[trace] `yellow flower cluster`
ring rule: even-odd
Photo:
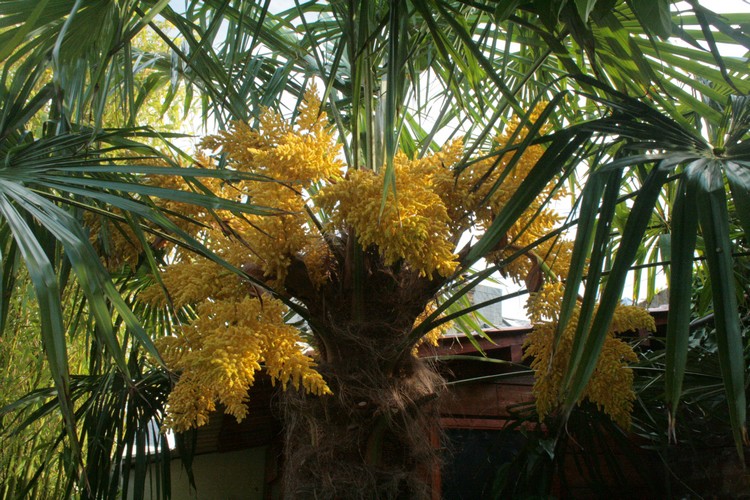
[[[441,324],[437,327],[430,330],[419,340],[412,350],[412,354],[417,357],[419,346],[423,344],[428,344],[434,346],[438,346],[439,340],[441,338],[453,327],[454,323],[453,321],[448,321]],[[433,300],[428,303],[425,309],[417,318],[414,323],[414,327],[420,324],[430,315],[436,310],[438,306],[437,302]],[[442,318],[445,314],[440,314],[437,318]]]
[[[154,200],[157,206],[167,213],[176,214],[171,216],[170,220],[180,229],[192,235],[197,235],[201,230],[201,224],[209,224],[213,222],[211,214],[203,207],[196,204],[186,203],[168,199]],[[148,184],[163,188],[184,191],[195,191],[196,187],[182,177],[178,176],[156,175],[149,175],[146,179]],[[199,182],[210,191],[225,198],[237,199],[225,189],[227,185],[220,179],[208,177],[202,177]],[[214,168],[213,161],[204,155],[200,154],[195,157],[197,165],[203,168]],[[145,162],[154,166],[169,166],[164,162]]]
[[[564,289],[565,284],[560,281],[547,281],[539,291],[530,293],[526,303],[526,308],[529,319],[532,324],[542,323],[546,320],[555,322],[559,319],[559,314],[563,299]]]
[[[436,171],[434,184],[449,213],[454,234],[459,234],[471,227],[482,229],[488,228],[522,183],[544,153],[542,145],[532,145],[527,148],[512,168],[508,169],[514,153],[508,152],[502,156],[492,155],[469,164],[459,172],[444,169]],[[543,206],[547,199],[559,200],[568,193],[563,189],[554,190],[553,183],[548,185],[512,225],[505,236],[505,241],[493,252],[485,257],[490,261],[499,262],[536,241],[553,230],[561,222],[561,217],[554,211]],[[567,273],[572,245],[570,242],[557,238],[547,240],[533,249],[526,258],[517,258],[505,264],[503,272],[517,281],[522,281],[532,270],[539,259],[556,275],[563,276]],[[455,165],[463,152],[462,143],[455,142],[447,145],[441,154],[448,159],[443,165]],[[519,121],[513,118],[508,125],[504,133],[495,139],[498,144],[508,146],[519,125]],[[537,122],[544,105],[539,105],[530,115],[530,123]],[[527,135],[527,129],[520,129],[514,141],[519,144]]]
[[[214,262],[207,259],[198,257],[192,258],[186,256],[185,260],[171,264],[161,276],[162,281],[169,294],[173,306],[179,309],[187,305],[198,304],[208,299],[215,301],[242,297],[250,291],[250,285],[241,281],[232,273]],[[148,303],[159,306],[167,306],[167,299],[160,285],[155,284],[142,292],[140,299]]]
[[[297,329],[283,322],[284,305],[271,298],[260,299],[247,297],[241,300],[229,299],[203,303],[197,310],[198,318],[184,330],[180,337],[164,337],[158,340],[157,345],[166,363],[181,374],[168,399],[165,425],[177,431],[182,431],[205,424],[217,401],[226,406],[226,412],[241,420],[247,415],[247,392],[263,362],[272,379],[280,382],[285,387],[291,382],[293,386],[318,395],[331,394],[320,373],[315,372],[313,360],[300,352]]]
[[[618,306],[611,326],[606,338],[594,372],[580,399],[588,399],[620,426],[627,429],[630,424],[632,408],[635,397],[633,390],[633,371],[627,365],[637,361],[637,357],[630,345],[615,336],[618,333],[641,329],[655,330],[654,318],[644,309],[631,306]],[[578,309],[563,332],[556,351],[553,356],[552,350],[555,339],[556,321],[537,324],[525,342],[525,357],[534,357],[530,367],[536,371],[533,392],[536,398],[537,411],[541,420],[556,409],[560,403],[560,388],[565,370],[572,351],[573,340],[578,322]],[[556,298],[560,292],[557,287],[551,287],[548,291],[543,290],[540,294],[551,294]]]
[[[519,249],[534,243],[558,226],[562,219],[555,211],[544,206],[549,200],[559,200],[568,194],[565,189],[554,190],[555,184],[551,183],[547,186],[514,223],[507,233],[507,245],[499,247],[494,253],[487,256],[488,260],[498,262],[509,257]],[[533,145],[528,147],[491,198],[489,205],[477,214],[480,224],[486,227],[490,225],[494,217],[518,190],[525,179],[544,153],[543,146]],[[570,243],[560,239],[550,239],[533,249],[534,258],[519,258],[507,263],[504,272],[519,281],[529,274],[536,263],[536,259],[541,259],[557,276],[564,276],[567,272]],[[492,180],[487,183],[491,187],[512,159],[513,153],[507,153],[489,176]],[[512,135],[518,126],[518,120],[512,120],[505,133],[496,140],[501,144],[508,144]],[[543,107],[539,105],[530,117],[531,122],[537,121]],[[523,140],[528,132],[522,128],[515,139],[519,142]]]
[[[284,283],[292,259],[302,260],[313,283],[318,287],[329,281],[335,260],[324,234],[356,236],[361,247],[376,250],[386,266],[399,263],[423,277],[452,276],[458,265],[455,245],[467,228],[488,228],[543,153],[542,146],[530,146],[514,167],[506,172],[512,154],[483,158],[459,170],[458,166],[465,152],[461,140],[447,144],[439,151],[414,160],[401,153],[394,158],[396,194],[390,189],[383,206],[383,175],[350,168],[345,176],[341,150],[313,88],[308,91],[293,124],[271,110],[262,111],[257,129],[237,122],[228,130],[206,138],[201,145],[225,155],[230,169],[257,177],[233,182],[206,178],[203,185],[221,197],[276,210],[275,215],[237,215],[223,210],[211,211],[174,202],[162,202],[163,208],[199,221],[199,225],[179,221],[213,251],[234,265],[260,271],[269,285],[284,293]],[[244,417],[247,391],[262,364],[273,380],[318,394],[331,393],[322,378],[315,370],[312,359],[301,354],[297,330],[283,323],[284,305],[268,297],[258,298],[253,288],[207,260],[188,256],[175,249],[161,277],[174,307],[192,306],[198,317],[184,328],[180,336],[159,340],[159,347],[168,366],[182,375],[169,398],[168,424],[179,431],[203,424],[218,400],[237,418]],[[492,258],[501,259],[550,232],[560,220],[554,212],[541,208],[544,198],[551,193],[551,186],[522,214]],[[507,269],[515,279],[522,280],[540,259],[558,276],[567,272],[569,245],[551,239],[535,249],[533,259],[516,259]],[[182,178],[155,176],[152,182],[167,187],[192,189]],[[166,303],[161,286],[156,284],[141,297],[160,307]],[[422,341],[435,343],[448,325],[430,332]],[[506,134],[496,139],[504,145],[518,124],[512,121]],[[198,161],[208,169],[216,166],[206,156]],[[330,222],[321,231],[313,217]]]
[[[106,268],[111,271],[119,269],[125,265],[135,268],[139,262],[140,257],[143,250],[138,238],[130,226],[99,215],[92,212],[85,212],[83,223],[89,230],[89,238],[92,244],[102,258]]]
[[[343,166],[340,156],[340,148],[327,121],[325,113],[320,112],[320,102],[313,89],[306,92],[295,126],[288,125],[279,114],[267,109],[259,117],[260,127],[256,130],[241,122],[234,123],[230,129],[208,137],[203,142],[203,147],[224,151],[232,168],[259,175],[261,180],[236,183],[231,186],[240,197],[256,205],[273,208],[281,213],[273,216],[228,217],[227,224],[234,234],[247,248],[239,254],[242,261],[254,264],[279,288],[282,284],[292,257],[300,257],[311,265],[324,266],[328,258],[325,242],[309,218],[308,211],[314,208],[310,203],[309,190],[324,180],[331,181],[340,177]],[[311,269],[312,278],[320,285],[326,276],[326,268]]]
[[[262,365],[274,381],[323,396],[330,391],[311,358],[302,354],[299,331],[282,320],[286,307],[280,302],[267,296],[260,298],[252,287],[210,260],[183,254],[178,249],[162,273],[161,279],[174,307],[192,306],[197,318],[185,326],[179,336],[160,339],[157,344],[167,365],[181,375],[168,400],[167,425],[177,431],[203,425],[218,401],[239,420],[245,416],[247,392]],[[280,289],[292,258],[300,258],[309,266],[311,278],[320,284],[325,280],[330,258],[328,246],[308,215],[310,189],[320,181],[339,178],[342,166],[339,150],[324,114],[320,113],[320,102],[311,89],[294,125],[288,125],[279,115],[267,109],[261,114],[259,131],[237,122],[229,131],[205,139],[204,146],[226,152],[231,169],[258,175],[257,180],[243,180],[230,183],[215,179],[205,180],[204,185],[223,198],[275,209],[278,214],[265,216],[247,215],[240,217],[220,209],[213,213],[174,202],[162,202],[164,208],[190,217],[202,224],[193,234],[199,235],[210,249],[234,265],[259,269]],[[141,295],[142,300],[164,307],[167,300],[160,285],[155,284]],[[153,181],[164,187],[189,189],[182,178],[154,176]],[[215,164],[205,156],[198,161],[208,169]]]
[[[464,153],[462,141],[453,141],[434,154],[412,160],[400,153],[394,159],[395,182],[397,195],[389,191],[381,214],[384,178],[369,171],[349,171],[347,178],[326,187],[315,198],[315,202],[330,213],[332,221],[338,228],[353,227],[361,246],[376,246],[387,266],[401,259],[424,276],[450,276],[457,267],[455,244],[463,232],[470,227],[488,228],[545,151],[539,144],[528,147],[515,165],[506,172],[513,154],[508,153],[501,157],[493,156],[477,161],[460,170],[456,168]],[[507,232],[507,244],[487,257],[497,262],[552,231],[561,219],[554,211],[542,207],[547,197],[558,199],[566,194],[562,189],[552,192],[554,185],[549,185]],[[557,274],[567,273],[571,244],[560,239],[551,239],[536,248],[534,254],[543,261]],[[532,260],[521,258],[507,264],[505,271],[517,280],[522,280],[536,263]],[[506,144],[520,123],[515,119],[496,141]],[[532,112],[531,121],[537,121],[542,107]],[[516,139],[520,141],[526,137],[526,131],[521,129]]]
[[[394,159],[397,195],[388,190],[385,206],[381,214],[384,176],[361,170],[350,171],[347,179],[326,187],[315,198],[316,203],[329,212],[335,227],[352,227],[362,247],[376,246],[386,265],[391,265],[402,259],[421,276],[432,277],[433,273],[446,277],[451,275],[457,266],[457,261],[454,253],[455,241],[447,209],[435,189],[434,180],[438,172],[451,173],[441,162],[444,155],[433,155],[412,161],[400,152]]]
[[[229,130],[220,132],[216,135],[205,138],[202,144],[206,148],[215,150],[220,148],[227,154],[230,165],[237,170],[256,173],[303,190],[318,180],[334,178],[340,175],[343,164],[340,158],[340,146],[335,140],[333,128],[328,125],[326,114],[320,111],[320,102],[313,87],[306,92],[304,103],[300,110],[294,126],[287,125],[282,116],[270,109],[263,110],[259,118],[259,129],[253,129],[243,122],[234,122]],[[262,195],[266,185],[249,183],[255,196]]]
[[[138,237],[128,223],[118,221],[87,211],[82,219],[90,234],[90,240],[103,258],[105,266],[112,271],[118,270],[125,265],[135,268],[143,256],[144,250]],[[205,226],[215,224],[215,220],[205,208],[198,205],[166,199],[153,199],[153,203],[165,214],[176,227],[192,236],[196,236],[203,231]],[[144,179],[145,184],[178,191],[191,191],[195,188],[180,176],[162,175],[147,175]],[[201,180],[203,187],[225,198],[233,198],[225,191],[226,184],[219,179],[206,177]],[[146,230],[155,226],[148,221],[138,221],[144,229],[143,236],[149,244],[153,245],[158,239]],[[145,159],[138,162],[144,165],[162,167],[170,166],[163,160]],[[212,166],[211,160],[199,154],[196,159],[198,164]],[[174,247],[165,241],[160,241],[157,246],[166,252]],[[121,215],[121,211],[117,209],[111,209],[115,215]],[[224,211],[224,216],[232,216]]]

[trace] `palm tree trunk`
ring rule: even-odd
[[[325,363],[319,366],[335,395],[323,398],[310,397],[298,392],[288,391],[283,396],[283,415],[285,426],[285,454],[284,489],[286,498],[417,499],[429,497],[429,473],[436,462],[436,451],[431,444],[430,432],[437,427],[437,396],[443,383],[439,375],[423,361],[410,355],[401,360],[395,369],[390,369],[364,348],[355,354],[350,348],[349,356],[339,362]]]

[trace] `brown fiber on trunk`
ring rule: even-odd
[[[343,250],[337,257],[330,281],[317,289],[311,284],[301,261],[293,262],[285,283],[287,292],[307,307],[319,364],[317,368],[333,392],[333,396],[317,397],[289,390],[282,397],[282,414],[285,426],[285,451],[284,492],[286,498],[345,499],[417,499],[429,497],[429,474],[438,457],[431,443],[431,434],[438,425],[437,398],[445,383],[432,366],[414,356],[408,338],[417,317],[431,300],[444,280],[427,278],[399,265],[385,266],[375,252],[363,252],[359,285],[349,278],[350,259]]]
[[[319,367],[334,392],[334,396],[319,398],[288,390],[282,397],[283,418],[285,425],[285,455],[284,490],[286,498],[375,499],[412,499],[429,498],[428,475],[437,458],[430,440],[430,430],[437,428],[437,396],[443,385],[442,379],[423,361],[412,357],[404,358],[395,371],[389,373],[381,369],[382,365],[363,356],[343,366],[325,364]],[[353,370],[354,361],[360,361],[360,370]]]

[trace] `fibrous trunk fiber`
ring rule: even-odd
[[[349,359],[319,365],[320,370],[335,395],[321,398],[290,391],[284,394],[282,403],[286,438],[285,447],[284,492],[286,499],[413,499],[428,498],[430,474],[436,463],[436,452],[433,441],[438,431],[437,397],[443,385],[443,380],[430,365],[409,354],[394,367],[373,359]]]

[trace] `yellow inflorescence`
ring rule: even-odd
[[[298,255],[308,262],[323,265],[327,262],[326,247],[322,236],[312,224],[307,211],[310,207],[309,189],[323,181],[332,181],[340,177],[343,166],[340,156],[340,146],[336,141],[325,114],[320,112],[320,102],[312,88],[307,93],[294,126],[288,125],[279,114],[266,109],[259,118],[260,128],[256,130],[241,122],[234,123],[229,130],[206,138],[203,142],[204,147],[221,150],[227,155],[230,165],[236,170],[256,174],[266,181],[244,181],[230,186],[236,193],[256,205],[277,209],[279,214],[271,216],[228,217],[228,225],[239,239],[248,246],[245,250],[231,255],[247,263],[251,263],[263,270],[266,277],[277,287],[281,286],[292,258]],[[326,268],[311,269],[312,278],[321,281],[326,274]]]
[[[453,321],[447,321],[434,328],[433,328],[424,335],[413,348],[412,353],[414,356],[418,356],[418,350],[420,345],[427,344],[434,346],[439,346],[439,339],[443,337],[454,325]],[[414,323],[415,327],[419,325],[437,309],[438,305],[436,301],[432,301],[427,304],[425,309],[417,318]],[[440,314],[437,319],[442,318],[445,314]]]
[[[212,261],[202,258],[188,258],[170,265],[161,277],[164,286],[169,292],[169,296],[175,308],[201,303],[209,297],[213,300],[223,300],[238,297],[243,297],[250,290],[249,285],[243,283],[230,272]],[[154,285],[143,291],[140,298],[146,302],[160,306],[167,306],[167,299],[160,285]]]
[[[144,249],[138,236],[130,225],[124,221],[118,221],[90,212],[85,212],[83,219],[84,226],[89,230],[90,240],[104,258],[104,263],[109,270],[116,271],[126,265],[134,270],[144,256]],[[184,203],[167,199],[157,199],[153,202],[170,220],[177,228],[192,236],[200,232],[203,224],[209,220],[209,214],[206,209],[196,204]],[[142,180],[146,184],[168,189],[190,191],[192,186],[181,177],[162,175],[148,175]],[[147,231],[156,227],[148,221],[136,219],[131,222],[141,224],[143,237],[150,245],[156,243],[156,239]],[[203,183],[205,187],[221,195],[221,180],[210,178],[204,178]],[[143,159],[138,162],[148,166],[167,167],[167,161],[151,159]],[[152,250],[163,249],[168,246],[166,241],[161,240]],[[197,159],[199,163],[211,163],[199,154]],[[121,210],[109,208],[116,215],[123,215]]]
[[[458,265],[455,244],[463,232],[471,227],[487,228],[516,191],[544,152],[542,145],[529,146],[513,167],[508,168],[513,154],[509,153],[500,158],[494,156],[475,162],[460,170],[456,168],[463,155],[462,141],[453,141],[434,154],[417,159],[410,159],[399,153],[394,159],[396,194],[389,190],[383,207],[384,176],[367,171],[349,171],[347,178],[328,186],[315,198],[315,202],[332,214],[332,220],[339,229],[348,225],[353,228],[361,245],[377,247],[387,266],[401,260],[424,276],[450,276]],[[546,188],[513,225],[507,235],[508,244],[488,256],[491,260],[501,260],[549,233],[561,220],[554,211],[542,207],[547,198],[558,199],[566,194],[562,189],[554,190],[553,184]],[[557,274],[567,272],[570,244],[559,239],[550,239],[535,249],[535,259],[540,258]],[[518,258],[507,264],[504,272],[521,281],[534,265],[529,258]],[[507,143],[518,125],[518,120],[511,122],[506,133],[496,139],[500,144]],[[541,107],[530,116],[532,122],[538,119]],[[521,130],[516,138],[522,141],[527,131]]]
[[[595,404],[614,421],[624,428],[629,427],[635,395],[633,391],[633,371],[627,365],[637,361],[637,357],[630,345],[615,336],[615,334],[640,329],[655,330],[654,318],[644,309],[631,306],[618,306],[595,369],[591,378],[581,397],[581,401],[587,399]],[[562,333],[556,352],[552,352],[555,339],[556,321],[538,323],[525,341],[525,357],[534,357],[531,366],[536,371],[533,392],[536,398],[537,411],[541,419],[548,415],[558,407],[561,402],[560,390],[564,373],[571,355],[573,340],[578,322],[578,309]],[[548,291],[542,290],[541,294],[553,294],[556,298],[560,292],[556,287],[551,287]],[[543,311],[539,308],[537,314],[544,315]]]
[[[555,211],[544,206],[550,200],[558,200],[567,195],[566,189],[555,189],[555,183],[550,183],[512,225],[507,234],[508,244],[486,257],[490,260],[497,262],[510,257],[518,250],[534,243],[557,227],[562,219]],[[492,223],[494,217],[520,188],[523,182],[544,153],[543,146],[533,145],[526,149],[492,198],[488,207],[479,214],[479,221],[486,228]],[[550,239],[532,249],[535,258],[518,258],[506,264],[505,273],[517,280],[522,280],[536,264],[535,259],[541,258],[556,275],[566,275],[569,256],[565,252],[569,244],[560,239]],[[513,119],[504,134],[496,140],[501,144],[508,144],[518,125],[518,121]],[[512,159],[514,153],[507,153],[501,160],[499,169],[490,176],[496,179]],[[531,122],[537,121],[542,108],[540,104],[530,117]],[[521,141],[528,135],[526,129],[521,129],[516,138],[517,143]]]
[[[204,424],[217,401],[226,406],[226,412],[241,420],[247,414],[247,392],[263,362],[272,379],[280,382],[285,388],[290,381],[293,386],[318,395],[331,394],[320,373],[315,372],[313,360],[302,354],[298,344],[298,330],[282,321],[285,308],[280,302],[270,298],[259,299],[247,297],[241,300],[229,299],[202,303],[197,310],[198,318],[184,330],[181,337],[162,337],[157,343],[165,362],[182,375],[168,398],[166,425],[178,432]]]
[[[395,192],[390,188],[383,205],[384,175],[351,168],[345,173],[340,147],[313,88],[307,92],[293,124],[269,109],[262,112],[257,130],[244,123],[234,123],[228,130],[206,138],[202,146],[225,154],[230,169],[256,177],[230,182],[214,179],[202,181],[206,188],[222,197],[275,210],[273,215],[234,214],[224,210],[211,211],[175,202],[160,202],[163,207],[201,223],[195,225],[175,218],[180,227],[203,240],[211,250],[235,266],[252,270],[252,277],[265,279],[267,285],[282,293],[290,264],[301,260],[314,286],[321,287],[330,279],[336,262],[327,242],[334,236],[355,234],[360,246],[377,250],[385,266],[395,265],[426,278],[451,277],[459,266],[456,244],[467,228],[488,228],[544,152],[541,145],[530,146],[512,169],[507,169],[513,153],[485,158],[458,169],[465,151],[460,140],[445,145],[441,150],[419,159],[400,154],[394,158]],[[184,327],[181,336],[163,338],[157,343],[168,366],[181,375],[168,401],[167,424],[178,431],[203,424],[218,400],[237,418],[244,418],[247,392],[262,364],[274,381],[319,394],[331,393],[323,379],[315,370],[313,360],[301,353],[297,329],[283,323],[284,306],[254,289],[209,260],[183,255],[175,248],[161,278],[173,307],[191,306],[198,316]],[[550,232],[560,220],[554,212],[541,208],[545,197],[552,194],[552,185],[521,216],[491,257],[499,261]],[[541,260],[548,274],[565,275],[570,257],[569,244],[552,238],[507,266],[506,272],[521,281]],[[161,307],[167,303],[161,284],[154,284],[141,298]],[[181,177],[154,176],[152,183],[171,188],[191,188]],[[430,332],[422,341],[434,343],[448,325]],[[517,120],[497,139],[500,144],[508,142]],[[201,157],[198,162],[205,168],[216,168],[211,158]],[[560,293],[552,282],[543,289],[542,293]],[[328,221],[321,229],[314,217]],[[549,318],[551,310],[539,313]]]
[[[526,304],[527,312],[530,322],[533,324],[541,323],[545,321],[551,321],[556,322],[559,316],[560,309],[563,299],[564,287],[564,283],[557,281],[551,281],[545,283],[540,291],[530,293]]]
[[[168,366],[181,375],[169,398],[167,425],[177,430],[203,425],[217,401],[226,406],[226,411],[240,419],[245,416],[247,391],[262,364],[273,381],[321,395],[330,391],[311,358],[302,354],[298,330],[282,321],[286,306],[267,296],[257,298],[258,291],[208,259],[178,254],[174,262],[166,267],[161,277],[173,305],[178,308],[189,305],[195,308],[198,317],[184,328],[180,336],[159,339],[158,346]],[[172,202],[164,208],[189,215],[203,224],[200,235],[210,249],[233,265],[260,269],[272,285],[280,289],[292,258],[298,257],[309,266],[311,278],[319,284],[325,280],[330,256],[323,237],[311,222],[307,210],[310,189],[315,182],[339,178],[342,166],[337,145],[315,94],[310,91],[295,126],[289,125],[277,114],[269,110],[262,112],[260,131],[237,122],[229,131],[206,139],[204,146],[223,149],[233,169],[258,175],[258,179],[228,183],[220,180],[208,180],[203,184],[222,197],[274,209],[278,213],[266,216],[246,215],[241,218],[221,209],[211,213],[202,209],[197,210]],[[161,285],[155,284],[140,297],[155,305],[165,305],[166,301]],[[180,178],[154,177],[164,187],[186,187]],[[208,168],[214,165],[207,157],[199,161]]]
[[[105,266],[110,270],[116,270],[125,265],[136,268],[143,250],[137,236],[129,225],[99,216],[91,212],[85,212],[83,224],[89,229],[90,240],[94,247],[99,249],[99,254],[103,256]]]
[[[501,156],[494,155],[470,163],[459,172],[437,168],[432,181],[448,212],[453,232],[459,234],[470,228],[487,229],[521,185],[544,152],[542,145],[530,145],[510,168],[510,164],[515,153],[510,151]],[[485,257],[490,261],[499,262],[516,254],[518,250],[534,243],[559,225],[561,218],[555,211],[544,207],[548,200],[558,200],[567,194],[566,189],[555,189],[555,184],[551,182],[510,227],[505,236],[505,241]],[[554,275],[565,276],[569,264],[571,243],[554,237],[543,242],[525,256],[504,263],[503,273],[520,282],[525,278],[540,258]],[[447,145],[441,153],[447,160],[442,163],[448,166],[457,163],[464,151],[459,141]],[[519,120],[513,119],[504,133],[495,139],[498,144],[508,146],[519,125]],[[544,106],[540,105],[531,113],[530,123],[536,122]],[[516,144],[522,141],[528,133],[526,129],[520,129],[515,139]]]
[[[386,265],[390,265],[402,259],[422,276],[430,277],[435,273],[445,277],[453,273],[457,265],[454,236],[446,207],[435,189],[433,177],[438,169],[448,170],[431,157],[411,161],[403,154],[398,154],[394,159],[397,192],[397,196],[389,189],[382,213],[383,176],[361,170],[350,171],[347,179],[328,186],[316,198],[316,202],[330,213],[332,221],[338,227],[349,226],[353,228],[362,247],[376,246]]]

